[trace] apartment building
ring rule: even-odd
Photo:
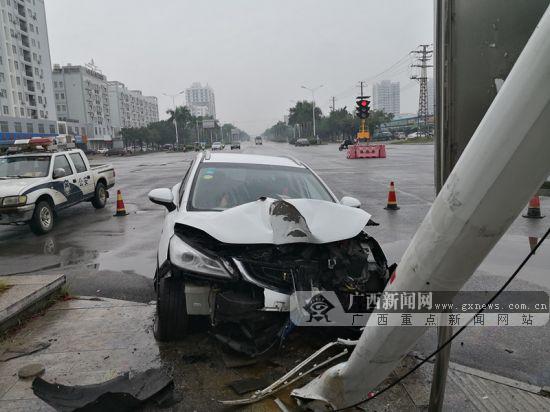
[[[213,90],[209,85],[203,86],[198,81],[192,84],[190,88],[186,89],[186,105],[194,116],[210,116],[216,120],[215,96]]]
[[[151,123],[159,121],[158,101],[156,97],[152,96],[144,96],[140,90],[129,90],[122,82],[116,81],[108,81],[108,87],[109,101],[111,108],[111,124],[117,133],[123,128],[134,128],[145,127]]]
[[[74,122],[85,125],[86,131],[79,130],[80,134],[87,136],[89,146],[95,149],[111,145],[114,136],[111,120],[111,112],[109,100],[108,85],[106,77],[92,64],[83,66],[67,64],[66,66],[54,65],[52,75],[53,79],[54,93],[57,114],[60,121]]]
[[[400,112],[400,82],[392,82],[387,79],[373,85],[373,110],[383,110],[387,113],[391,113],[397,116]]]
[[[51,63],[44,0],[0,0],[0,130],[2,143],[8,142],[4,135],[10,134],[9,139],[13,140],[19,133],[26,136],[45,134],[55,134],[57,130],[56,114],[51,73]]]

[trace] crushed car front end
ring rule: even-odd
[[[388,281],[390,273],[385,256],[378,243],[363,230],[370,216],[361,210],[328,202],[311,200],[291,201],[263,199],[225,211],[204,219],[186,219],[175,224],[174,235],[170,241],[168,259],[159,269],[158,276],[180,279],[184,285],[186,315],[204,315],[209,317],[215,337],[233,349],[251,356],[256,356],[278,343],[290,329],[289,306],[290,296],[296,291],[327,290],[334,291],[342,302],[348,302],[351,294],[382,291]],[[247,228],[249,243],[243,243],[234,229],[245,224],[238,217],[259,216],[257,225]],[[333,215],[333,223],[322,222],[322,217],[327,213]],[[341,219],[352,221],[342,229]],[[221,227],[223,221],[233,222]]]

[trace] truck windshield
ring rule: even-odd
[[[261,197],[268,197],[278,199],[313,199],[334,202],[333,198],[323,185],[309,170],[304,168],[262,165],[216,163],[202,164],[198,171],[193,185],[189,209],[207,211],[223,210],[256,200]]]
[[[13,157],[5,156],[0,158],[0,178],[4,179],[9,178],[35,178],[48,176],[50,163],[50,156],[37,156]]]

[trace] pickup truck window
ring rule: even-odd
[[[67,176],[73,174],[74,172],[66,156],[64,155],[57,155],[54,161],[54,166],[53,170],[60,168],[64,169],[66,173]]]
[[[5,178],[31,178],[44,177],[48,176],[50,161],[50,156],[29,156],[21,157],[0,157],[0,179]]]
[[[76,172],[79,173],[86,172],[87,170],[86,164],[79,153],[72,153],[74,154],[70,154],[71,159],[76,169]]]

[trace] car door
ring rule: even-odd
[[[65,169],[65,176],[58,178],[54,180],[54,188],[65,196],[66,200],[63,204],[60,204],[61,207],[70,205],[82,200],[82,192],[77,185],[77,178],[72,166],[65,154],[57,154],[54,160],[53,173],[59,169]]]
[[[74,153],[70,153],[69,157],[73,164],[76,171],[76,183],[82,192],[84,198],[88,198],[92,196],[95,190],[94,183],[91,172],[88,168],[82,156],[78,151]]]

